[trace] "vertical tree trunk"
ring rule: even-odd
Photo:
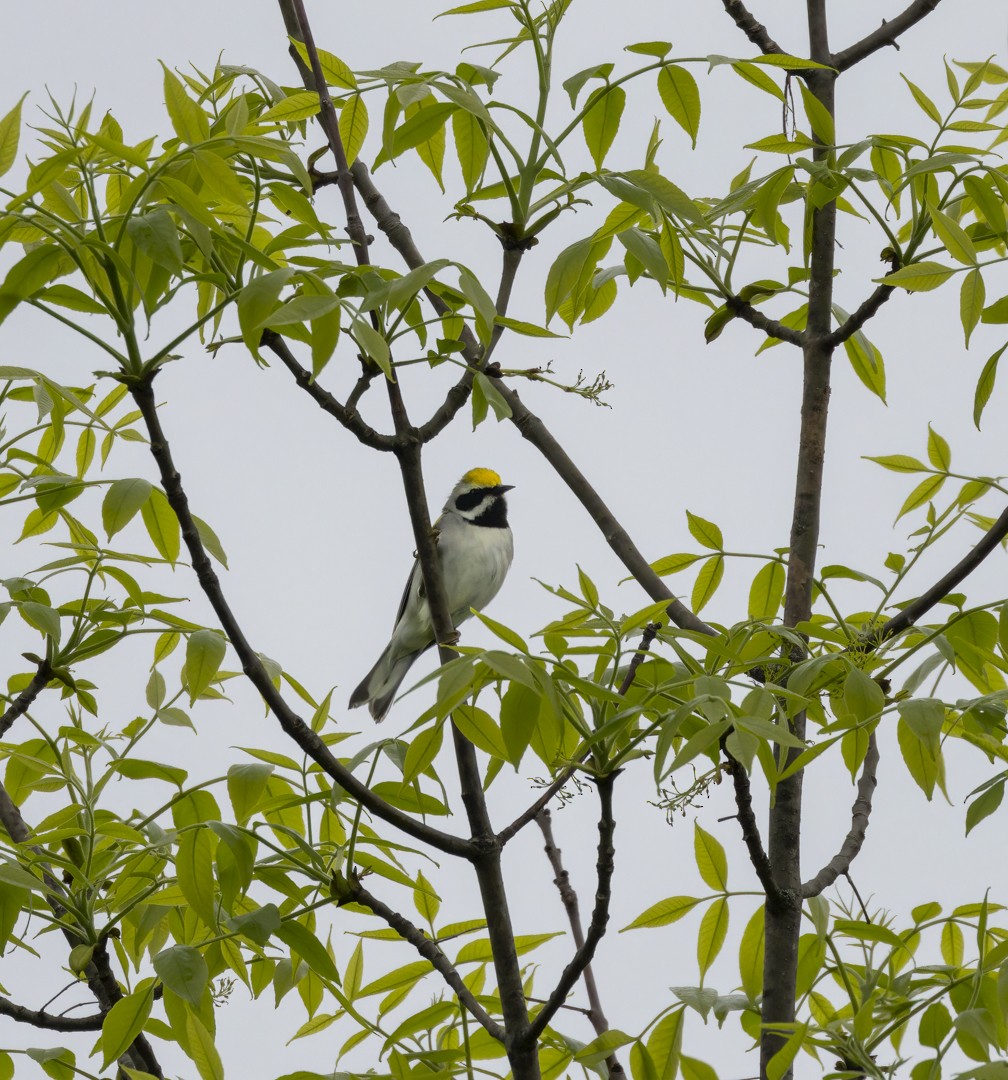
[[[819,531],[832,349],[827,343],[831,322],[836,213],[834,201],[812,212],[808,319],[803,355],[803,386],[796,486],[790,542],[784,622],[793,627],[810,616]],[[794,1021],[801,912],[801,872],[800,847],[802,800],[802,773],[797,773],[779,785],[769,814],[768,849],[776,893],[767,897],[765,915],[764,992],[761,1017],[765,1025]],[[830,60],[824,0],[807,0],[811,60],[829,64]],[[807,75],[807,86],[830,114],[834,113],[834,72],[815,72]],[[767,1031],[761,1041],[761,1077],[766,1078],[768,1062],[784,1043],[787,1036]],[[804,740],[806,718],[803,712],[793,719],[794,734]],[[824,161],[830,151],[817,146],[815,158]]]

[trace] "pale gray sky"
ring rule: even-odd
[[[280,368],[259,373],[237,347],[210,359],[192,346],[159,380],[165,425],[196,512],[212,520],[231,558],[223,584],[256,647],[279,660],[319,696],[335,683],[338,724],[372,737],[367,717],[340,707],[386,639],[413,550],[394,461],[367,453],[299,396]],[[605,370],[614,385],[605,410],[539,386],[517,387],[587,473],[649,557],[691,549],[684,508],[718,522],[735,550],[766,551],[787,544],[801,361],[784,345],[753,359],[760,336],[739,323],[705,347],[702,312],[643,281],[622,293],[610,315],[565,341],[516,339],[497,354],[505,368],[552,361],[562,379]],[[890,524],[911,484],[861,459],[861,454],[924,453],[928,422],[948,438],[963,472],[1005,472],[1004,386],[997,388],[981,433],[971,423],[974,383],[985,358],[1004,342],[996,327],[979,327],[969,352],[963,351],[956,286],[937,293],[895,296],[868,330],[887,361],[889,408],[870,396],[838,357],[832,405],[821,558],[875,571],[918,522]],[[63,103],[74,93],[114,112],[130,140],[167,132],[158,62],[209,69],[216,59],[253,66],[285,85],[296,82],[275,4],[184,0],[169,6],[48,0],[9,16],[0,114],[27,88],[26,118],[34,123],[47,90]],[[516,555],[511,575],[490,613],[528,636],[561,610],[533,579],[572,585],[580,563],[617,611],[646,603],[578,505],[511,425],[487,422],[474,435],[464,415],[424,456],[433,512],[459,475],[474,464],[490,465],[517,487],[510,500]],[[635,1032],[668,998],[667,986],[695,984],[695,916],[663,931],[614,933],[655,899],[703,889],[693,865],[691,820],[667,828],[651,797],[646,766],[617,785],[617,871],[612,922],[595,964],[611,1024]],[[949,784],[954,806],[927,802],[907,777],[892,739],[884,737],[877,806],[854,880],[876,905],[899,912],[932,897],[948,904],[1008,896],[1008,870],[988,854],[1004,813],[964,841],[962,798],[990,770],[973,756],[951,755]],[[948,0],[923,24],[843,78],[838,96],[838,138],[848,142],[875,131],[932,134],[898,72],[945,101],[943,59],[1006,59],[1007,16],[1001,0]],[[601,0],[576,0],[559,46],[560,79],[636,41],[668,37],[677,56],[753,55],[718,3],[637,0],[615,9]],[[482,24],[453,18],[431,23],[439,3],[372,0],[366,4],[307,4],[318,42],[358,70],[405,58],[454,67],[462,42],[480,37]],[[752,157],[742,144],[780,129],[780,111],[767,96],[747,92],[727,68],[697,69],[704,109],[696,152],[666,117],[661,164],[671,178],[694,195],[714,193]],[[218,1016],[221,1050],[234,1075],[273,1077],[295,1068],[329,1068],[332,1032],[282,1048],[304,1015],[289,1001],[275,1020],[265,999],[248,1007],[240,990]],[[376,180],[405,218],[427,258],[453,256],[494,281],[499,249],[478,225],[442,221],[450,209],[427,172],[406,160],[378,171]],[[224,772],[236,745],[283,745],[252,696],[236,691],[237,705],[199,711],[199,736],[167,728],[155,749],[200,773]],[[102,361],[32,314],[19,312],[2,327],[0,363],[55,364],[68,381],[84,381]],[[847,827],[853,790],[842,770],[822,763],[808,777],[807,872],[832,854]],[[519,932],[566,927],[535,832],[509,854]],[[545,272],[558,249],[598,225],[608,202],[572,215],[527,257],[510,314],[539,323]],[[589,911],[594,859],[593,799],[585,795],[556,816],[557,836]],[[879,238],[845,226],[837,301],[853,310],[882,272]],[[723,1080],[753,1075],[745,1038],[702,1027],[694,1013],[688,1021],[685,1052],[715,1064]],[[754,881],[737,834],[729,792],[721,787],[699,813],[729,850],[732,886],[751,888]],[[637,167],[659,103],[652,90],[634,99],[608,165]],[[860,1],[832,4],[832,45],[842,48],[903,6]],[[805,52],[803,4],[773,0],[752,8],[785,48]],[[744,616],[751,565],[732,571],[705,616],[728,623]],[[475,885],[463,867],[438,877],[447,909],[461,917],[474,913]],[[909,586],[922,588],[963,553],[976,537],[963,525]],[[707,981],[725,993],[737,986],[736,953],[729,945]],[[133,710],[147,672],[117,674],[116,707]],[[1004,558],[998,554],[977,582],[977,595],[1005,595]],[[428,412],[437,395],[409,376],[403,388],[415,419]],[[0,672],[6,677],[23,646],[6,622],[0,634]],[[543,953],[540,990],[552,984],[570,949],[566,943]],[[501,821],[530,796],[521,777],[496,798]],[[18,998],[38,969],[16,960],[3,983]],[[153,466],[140,452],[114,460],[114,468],[153,478]],[[332,935],[341,967],[354,946],[337,914]],[[390,714],[383,735],[405,728],[416,695]],[[341,210],[331,189],[316,200],[322,218],[338,223]],[[373,392],[368,419],[387,428],[382,395]],[[18,548],[0,566],[21,572],[31,560]],[[785,264],[774,254],[751,277],[772,276]],[[503,94],[525,74],[521,59],[510,66]],[[25,1037],[0,1020],[0,1046]],[[752,908],[741,901],[731,920],[739,932]],[[192,591],[188,571],[179,569],[175,592]],[[394,254],[378,247],[375,259],[399,267]],[[466,642],[490,640],[469,624]],[[405,946],[387,966],[412,959]],[[64,978],[52,967],[45,987]],[[817,1075],[805,1062],[798,1078]]]

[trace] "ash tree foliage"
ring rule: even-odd
[[[0,501],[6,526],[27,541],[4,558],[3,634],[28,646],[3,677],[0,944],[38,959],[34,985],[3,985],[0,1076],[223,1077],[215,1017],[231,992],[251,997],[269,1025],[275,1000],[300,1000],[303,1020],[289,1035],[324,1044],[336,1075],[716,1078],[698,1015],[744,1031],[754,1048],[730,1075],[989,1079],[1008,1077],[1008,920],[994,895],[951,911],[923,900],[905,920],[849,907],[831,887],[858,856],[876,794],[877,730],[895,729],[903,769],[928,799],[945,788],[945,748],[963,745],[980,780],[965,809],[966,830],[997,813],[1004,794],[1008,603],[971,590],[970,574],[1008,535],[1005,481],[956,472],[951,445],[937,432],[873,460],[907,478],[888,557],[877,569],[816,565],[831,362],[850,363],[869,394],[885,397],[886,360],[871,339],[872,318],[924,291],[958,289],[965,350],[979,323],[1008,325],[1008,171],[997,151],[1008,141],[1008,72],[987,59],[947,61],[941,95],[906,84],[920,111],[909,132],[852,136],[835,123],[862,60],[895,42],[939,5],[916,0],[859,42],[831,42],[825,0],[808,0],[808,26],[763,27],[739,0],[725,0],[725,34],[706,56],[682,56],[665,40],[635,43],[580,73],[557,69],[553,44],[579,27],[570,1],[476,0],[451,10],[477,45],[452,72],[402,62],[363,72],[315,44],[302,0],[280,0],[293,64],[280,74],[233,66],[162,70],[168,126],[137,141],[108,113],[57,100],[12,108],[0,124],[0,168],[11,176],[29,122],[36,138],[24,184],[3,191],[1,318],[28,307],[40,333],[84,338],[105,366],[66,385],[44,369],[1,367]],[[161,367],[197,363],[202,346],[287,370],[290,400],[333,421],[347,447],[396,458],[440,647],[436,700],[405,729],[345,757],[342,692],[304,685],[285,663],[257,653],[229,603],[225,552],[212,524],[192,512],[174,455],[186,432],[158,407]],[[684,303],[704,306],[708,340],[733,320],[751,327],[753,348],[793,350],[802,403],[795,492],[787,545],[769,553],[736,552],[716,524],[686,510],[692,550],[670,553],[662,535],[630,537],[549,429],[517,396],[523,379],[553,376],[508,368],[522,337],[563,336],[596,319],[618,319],[627,288],[660,291],[668,303],[655,333],[667,338]],[[648,602],[624,614],[575,566],[550,626],[510,628],[481,616],[500,644],[486,651],[460,645],[448,616],[426,501],[421,451],[452,424],[481,423],[492,413],[535,447],[604,534]],[[734,790],[738,826],[719,834],[697,814],[693,895],[655,896],[623,930],[649,937],[680,985],[619,1031],[604,1014],[626,986],[592,977],[591,958],[620,944],[606,933],[618,843],[612,808],[615,787],[692,797],[721,778]],[[547,809],[573,783],[597,806],[597,873],[583,923],[571,890],[562,893],[572,926],[563,966],[537,959],[549,934],[515,935],[508,908],[523,879],[505,872],[500,855],[524,830],[542,829],[558,882],[565,875]],[[186,768],[145,749],[162,726],[196,726],[234,679],[251,681],[278,727],[275,745],[237,749],[215,780],[191,782]],[[458,259],[426,260],[410,233],[412,207],[388,205],[379,167],[388,162],[437,183],[447,213],[470,218],[502,260],[498,279],[483,280]],[[758,90],[750,164],[713,194],[688,190],[685,166],[703,121],[702,94],[751,94]],[[821,868],[801,865],[802,781],[824,755],[841,758],[855,784],[852,812],[835,813],[837,855]],[[885,260],[851,313],[832,300],[843,234],[869,235]],[[991,425],[1003,346],[985,361],[966,353],[952,361],[976,384],[974,423]],[[709,625],[700,617],[732,562],[753,576],[732,625]],[[145,701],[114,710],[98,680],[118,662],[149,670]],[[437,866],[460,862],[471,881],[465,922],[442,918]],[[633,161],[609,153],[628,108],[662,116]],[[740,930],[735,984],[722,993],[705,982],[731,925]],[[396,377],[407,363],[439,390],[441,405],[421,418]],[[513,281],[540,273],[544,312],[510,311]],[[910,573],[924,556],[944,574],[917,596]],[[848,609],[836,580],[861,582],[869,606]],[[200,591],[214,619],[202,626],[180,599]],[[561,249],[553,225],[574,220],[585,234]],[[760,882],[759,897],[735,889],[746,859]],[[91,1032],[75,1053],[61,1044],[67,1032]],[[556,384],[589,400],[605,386]],[[549,786],[531,795],[523,777],[546,773]],[[753,792],[771,794],[768,817],[753,811]],[[388,422],[375,428],[358,411],[364,401]],[[511,781],[505,817],[493,793]]]

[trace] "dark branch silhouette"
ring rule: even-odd
[[[852,808],[852,821],[850,830],[836,855],[812,879],[802,884],[802,896],[806,898],[818,896],[839,877],[847,874],[863,843],[868,826],[872,807],[872,798],[877,782],[877,768],[879,757],[876,738],[873,731],[870,738],[858,786],[858,793]]]
[[[73,1032],[101,1031],[105,1016],[101,1013],[77,1018],[51,1014],[43,1010],[36,1010],[15,1003],[0,995],[0,1015],[8,1017],[16,1022],[25,1023],[41,1030]]]
[[[898,47],[897,38],[936,9],[941,0],[915,0],[905,10],[890,21],[884,20],[878,29],[846,49],[832,56],[831,66],[841,72],[845,71],[880,49],[887,46]]]
[[[0,718],[0,737],[3,737],[17,719],[26,712],[51,679],[51,668],[47,660],[39,661],[36,672],[27,686],[13,700]]]
[[[784,53],[784,51],[769,34],[765,26],[754,17],[741,0],[722,0],[725,10],[739,28],[753,44],[765,54]]]

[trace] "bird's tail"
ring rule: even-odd
[[[376,723],[384,719],[401,684],[413,663],[429,646],[403,655],[395,656],[391,653],[391,644],[381,655],[378,660],[352,694],[349,703],[349,708],[355,708],[368,703],[370,714]]]

